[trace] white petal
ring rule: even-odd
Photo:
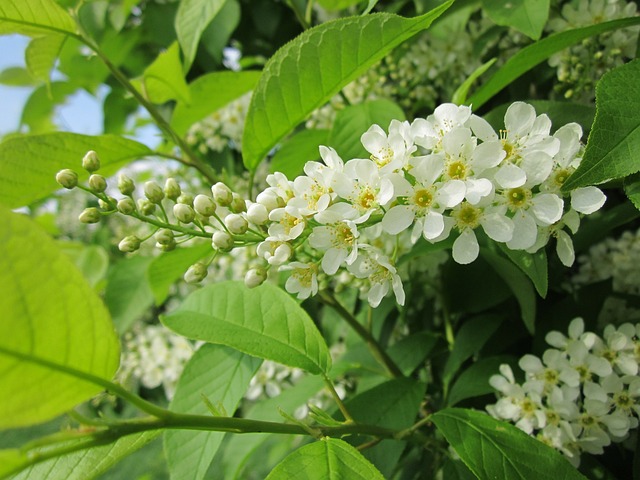
[[[469,125],[476,136],[484,142],[488,142],[498,140],[498,136],[495,132],[492,126],[484,119],[476,115],[472,115],[469,120]]]
[[[429,240],[436,238],[441,235],[444,230],[444,218],[442,214],[436,212],[430,211],[424,219],[423,232],[424,237]]]
[[[477,146],[474,151],[472,157],[473,172],[478,175],[488,168],[496,167],[505,158],[506,154],[500,141],[496,140],[494,141],[488,141]]]
[[[522,168],[526,173],[527,179],[526,185],[530,188],[533,186],[538,185],[545,181],[549,176],[553,168],[553,160],[551,156],[544,152],[540,151],[535,151],[527,154],[524,158],[521,164]]]
[[[452,180],[443,184],[439,189],[437,193],[437,200],[440,205],[447,208],[451,208],[461,203],[465,196],[466,192],[466,187],[465,182],[458,180]]]
[[[571,192],[571,206],[577,211],[584,214],[590,214],[600,209],[604,205],[606,198],[603,192],[596,187],[591,186],[587,187],[579,188]]]
[[[577,317],[570,322],[568,330],[569,336],[573,339],[578,339],[584,332],[584,321],[581,317]]]
[[[527,179],[526,172],[517,166],[512,164],[506,164],[498,169],[497,173],[495,175],[496,182],[503,188],[515,188],[524,185]]]
[[[473,206],[479,203],[483,197],[490,195],[493,191],[493,183],[489,180],[485,178],[481,178],[475,179],[472,178],[465,181],[466,187],[466,198]]]
[[[514,230],[512,239],[507,244],[508,247],[515,250],[526,249],[535,244],[537,236],[537,227],[535,221],[530,214],[521,213],[515,215],[512,219],[514,226]]]
[[[415,217],[414,211],[409,206],[403,205],[396,205],[389,210],[382,219],[382,228],[388,233],[395,235],[407,229],[412,224]]]
[[[558,221],[562,217],[564,202],[560,197],[554,194],[537,194],[532,201],[532,210],[537,219],[541,222],[542,225],[550,225]]]
[[[518,364],[522,370],[528,373],[536,373],[544,370],[544,366],[539,358],[535,356],[530,354],[526,354],[519,360]]]
[[[570,236],[566,232],[559,230],[556,235],[557,240],[556,247],[556,251],[559,258],[563,265],[567,267],[571,267],[575,260],[575,253],[572,241]]]
[[[347,254],[346,250],[342,249],[330,248],[325,254],[322,260],[322,267],[323,271],[329,275],[335,274],[344,259],[346,258]]]
[[[468,229],[463,230],[459,237],[455,241],[453,245],[453,251],[452,249],[453,259],[460,264],[468,264],[472,262],[477,258],[479,251],[479,245],[476,236],[472,229],[466,228]]]
[[[523,102],[515,102],[509,106],[505,115],[505,124],[508,134],[508,138],[511,139],[517,136],[519,137],[528,134],[532,127],[536,119],[536,113],[534,107]]]
[[[480,222],[486,234],[492,239],[498,242],[506,243],[512,238],[514,230],[514,225],[511,219],[503,215],[496,213],[484,215]]]

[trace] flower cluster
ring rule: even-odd
[[[511,368],[505,364],[500,367],[501,374],[492,376],[489,383],[499,392],[500,398],[496,404],[486,407],[490,414],[496,418],[513,422],[516,426],[565,454],[572,463],[578,465],[581,453],[602,454],[604,448],[612,442],[623,441],[630,430],[637,427],[640,413],[640,378],[638,374],[640,359],[640,324],[625,323],[618,328],[610,325],[605,328],[602,337],[584,330],[584,321],[577,317],[569,325],[568,336],[556,331],[547,334],[546,342],[553,347],[545,351],[541,359],[529,353],[520,359],[519,366],[525,373],[525,381],[521,384],[516,382]]]

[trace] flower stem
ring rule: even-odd
[[[326,386],[330,392],[347,423],[355,423],[355,422],[343,403],[334,386],[332,382],[326,374],[324,376],[324,381]]]

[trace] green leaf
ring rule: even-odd
[[[512,250],[502,243],[497,243],[501,250],[512,262],[526,274],[533,283],[539,295],[545,299],[548,289],[548,263],[545,249],[541,249],[537,252],[532,254],[521,250]]]
[[[164,253],[153,259],[148,268],[147,273],[147,279],[155,300],[156,306],[162,304],[166,299],[169,293],[170,288],[175,282],[181,278],[190,266],[207,255],[214,253],[210,244],[205,244],[187,248],[180,248],[173,251]]]
[[[31,425],[51,419],[100,392],[103,388],[61,370],[68,368],[109,380],[116,371],[119,361],[118,340],[106,310],[99,298],[66,256],[60,252],[56,244],[27,218],[0,207],[0,222],[4,232],[0,239],[0,308],[3,313],[3,320],[0,324],[0,391],[12,393],[0,396],[0,428],[6,428]]]
[[[432,414],[431,419],[470,470],[481,480],[500,478],[514,480],[519,479],[524,480],[548,478],[560,478],[568,480],[585,478],[557,451],[525,433],[511,424],[493,419],[489,415],[471,410],[451,408]]]
[[[413,334],[399,341],[387,349],[390,356],[403,373],[408,376],[421,364],[434,348],[440,337],[432,332],[425,331]]]
[[[581,225],[579,230],[573,238],[574,248],[576,253],[583,252],[592,245],[601,241],[610,235],[611,232],[618,227],[631,222],[640,217],[640,211],[631,203],[626,202],[606,210],[595,216],[591,216],[586,218]]]
[[[499,365],[506,363],[512,366],[518,365],[515,357],[503,355],[505,356],[495,356],[481,359],[471,365],[461,373],[451,387],[447,400],[447,406],[453,406],[466,399],[491,393],[495,391],[489,383],[489,378],[499,372]]]
[[[184,135],[192,124],[203,119],[254,88],[260,76],[260,72],[254,71],[246,71],[242,72],[216,72],[201,76],[189,85],[191,103],[178,101],[172,117],[171,124],[178,134]]]
[[[337,114],[330,136],[329,143],[343,159],[360,158],[368,158],[369,154],[361,143],[361,137],[373,124],[377,124],[386,130],[393,119],[401,121],[405,119],[404,113],[398,105],[387,99],[371,100],[361,104],[346,107]]]
[[[451,102],[460,105],[466,104],[466,100],[470,89],[474,82],[490,68],[497,60],[497,58],[493,58],[480,66],[456,89],[452,96]]]
[[[92,287],[96,287],[99,282],[104,279],[108,269],[109,263],[109,258],[105,249],[97,245],[85,245],[81,243],[61,242],[59,245],[62,251],[69,256],[78,269],[81,271],[85,278]]]
[[[54,81],[47,84],[43,84],[39,87],[34,89],[24,105],[20,121],[21,126],[28,126],[30,134],[37,134],[49,132],[56,130],[57,128],[53,121],[56,108],[65,102],[68,97],[77,91],[77,86],[67,82]]]
[[[475,318],[464,323],[456,334],[455,337],[453,348],[446,362],[443,373],[443,383],[448,384],[458,370],[467,359],[478,353],[489,339],[496,331],[504,319],[493,315],[484,315]]]
[[[318,4],[328,11],[338,11],[349,7],[357,4],[361,2],[361,0],[318,0]]]
[[[640,171],[640,161],[638,155],[640,148],[640,88],[637,81],[640,71],[640,60],[635,60],[605,74],[596,86],[596,103],[597,111],[594,123],[581,164],[578,168],[567,180],[563,186],[563,190],[567,191],[580,187],[623,177]]]
[[[625,179],[624,185],[624,189],[625,193],[629,199],[639,211],[640,209],[640,175],[637,174],[632,176]]]
[[[101,159],[101,173],[107,176],[118,170],[122,165],[151,153],[146,146],[134,141],[114,135],[91,136],[62,132],[48,134],[11,137],[0,144],[0,202],[11,208],[22,206],[45,197],[61,187],[55,181],[55,174],[61,169],[70,168],[77,172],[81,181],[89,177],[81,168],[81,160],[88,150],[95,150]]]
[[[67,37],[63,35],[55,34],[37,37],[31,40],[25,52],[25,58],[28,71],[33,78],[40,81],[49,82],[51,71],[53,68],[63,45]]]
[[[188,362],[178,383],[175,395],[170,404],[170,410],[181,413],[206,415],[210,413],[203,399],[203,395],[216,405],[220,404],[232,416],[248,387],[251,379],[263,361],[229,348],[217,345],[203,345]],[[219,432],[180,430],[169,430],[164,433],[164,447],[172,480],[182,479],[189,480],[197,480],[203,478],[221,443],[225,433]]]
[[[307,161],[320,160],[319,146],[329,144],[329,131],[321,129],[309,129],[298,132],[285,141],[273,157],[270,163],[270,170],[273,172],[281,172],[291,179],[303,173],[303,168]]]
[[[318,441],[300,448],[288,456],[271,471],[266,480],[342,480],[346,479],[353,480],[384,480],[382,474],[352,446],[342,440],[326,437]]]
[[[532,284],[527,277],[522,272],[519,267],[515,265],[508,260],[494,253],[484,249],[481,253],[482,257],[489,263],[494,270],[504,281],[509,287],[516,298],[520,307],[522,319],[528,331],[533,334],[535,329],[536,307],[536,298]]]
[[[222,64],[224,57],[223,49],[230,43],[230,38],[237,28],[241,19],[241,8],[238,0],[227,0],[225,4],[218,13],[202,34],[200,44],[203,49],[219,64]],[[209,62],[207,59],[199,63]]]
[[[482,0],[484,10],[492,21],[499,25],[513,28],[536,40],[540,38],[549,15],[550,0],[511,0],[507,2],[500,0]]]
[[[179,5],[175,20],[175,27],[179,43],[184,55],[184,72],[188,71],[195,57],[200,39],[202,34],[221,9],[225,4],[227,0],[182,0]]]
[[[147,277],[147,270],[154,259],[153,257],[133,256],[117,262],[110,270],[107,277],[107,283],[104,296],[104,300],[111,314],[114,324],[121,335],[152,306],[154,299]]]
[[[553,54],[579,42],[584,39],[604,32],[632,26],[640,23],[640,17],[615,20],[577,29],[570,30],[549,36],[529,46],[522,49],[508,60],[497,72],[469,98],[467,104],[472,105],[476,111],[495,95],[522,75],[547,59]]]
[[[73,18],[53,0],[3,0],[0,4],[0,35],[13,33],[17,33],[32,36],[50,33],[76,34],[76,27]]]
[[[422,16],[409,19],[386,13],[375,14],[362,17],[349,17],[328,22],[307,30],[276,52],[268,62],[254,92],[247,117],[243,140],[243,159],[247,168],[254,169],[258,164],[277,143],[313,111],[324,104],[343,87],[358,77],[395,47],[418,32],[425,29],[453,3],[449,1]]]
[[[213,343],[226,345],[253,356],[272,360],[288,366],[300,368],[314,374],[327,373],[331,365],[331,358],[326,343],[310,317],[293,298],[274,285],[267,283],[253,289],[248,289],[243,282],[224,282],[207,286],[191,294],[175,312],[168,316],[162,318],[162,322],[169,328],[186,337]]]
[[[32,466],[28,466],[37,456],[37,451],[31,451],[31,457],[23,452],[23,464],[17,475],[11,477],[12,480],[27,480],[40,478],[54,480],[84,480],[88,478],[95,478],[106,471],[119,461],[143,447],[161,434],[156,431],[138,433],[123,437],[113,443],[75,452],[43,461]],[[82,440],[77,440],[68,444],[81,443]],[[0,475],[4,472],[0,468]]]
[[[26,87],[31,87],[35,85],[33,79],[25,68],[16,66],[17,67],[10,67],[5,69],[0,72],[0,84],[5,85],[11,86]]]
[[[178,100],[188,104],[192,101],[191,100],[189,88],[182,73],[182,67],[180,59],[180,52],[178,44],[175,42],[165,51],[160,53],[153,63],[146,68],[141,79],[131,81],[134,85],[143,95],[154,103],[161,104],[171,100]]]

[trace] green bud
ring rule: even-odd
[[[175,240],[172,240],[171,242],[165,245],[157,244],[160,248],[162,251],[167,252],[172,251],[176,248],[177,244]]]
[[[230,206],[233,200],[233,195],[231,190],[223,182],[219,182],[211,187],[214,200],[221,206]]]
[[[98,156],[96,152],[91,150],[87,152],[83,158],[82,163],[82,167],[90,173],[92,173],[100,169],[100,161]]]
[[[129,196],[133,193],[135,189],[135,185],[132,179],[124,174],[120,174],[118,177],[118,188],[123,195]]]
[[[208,274],[208,267],[204,264],[199,262],[189,267],[187,271],[184,276],[184,280],[188,283],[193,284],[201,282]]]
[[[233,198],[231,203],[230,208],[234,213],[246,212],[246,203],[244,199],[237,194],[233,192],[232,197]]]
[[[63,169],[56,174],[56,181],[63,187],[67,189],[72,189],[76,187],[78,183],[78,176],[76,172],[70,169]]]
[[[168,178],[165,183],[164,190],[166,197],[174,201],[180,196],[182,192],[180,187],[176,180],[172,178]]]
[[[216,204],[210,196],[200,194],[195,197],[194,202],[194,208],[197,213],[205,217],[209,217],[213,215],[216,211]]]
[[[102,175],[96,174],[92,174],[89,179],[89,186],[91,190],[97,193],[102,193],[106,190],[107,186],[106,179]]]
[[[135,251],[140,248],[141,241],[136,235],[131,235],[126,237],[120,242],[118,246],[119,250],[126,253],[130,253]]]
[[[255,268],[247,271],[244,279],[245,285],[249,288],[254,288],[260,285],[265,281],[267,277],[267,273],[265,269],[261,268]]]
[[[108,202],[101,199],[99,199],[99,205],[104,211],[111,212],[115,210],[116,199],[112,197],[107,197],[108,201]]]
[[[190,223],[194,220],[195,216],[195,212],[194,212],[193,208],[188,205],[178,203],[173,206],[173,212],[176,219],[182,223]]]
[[[172,242],[175,243],[174,238],[174,234],[172,230],[168,229],[161,229],[156,232],[155,237],[157,243],[162,246],[170,245]]]
[[[157,204],[161,202],[164,197],[164,193],[162,189],[155,181],[149,181],[144,184],[144,193],[147,198],[153,203]]]
[[[228,233],[221,231],[216,231],[212,236],[212,244],[214,248],[219,250],[226,251],[230,251],[233,247],[233,239]]]
[[[138,208],[141,212],[144,215],[148,215],[146,216],[153,214],[156,208],[156,205],[145,198],[142,198],[138,200]]]
[[[100,221],[101,217],[100,211],[96,207],[91,207],[85,209],[79,216],[80,222],[88,224],[98,223]]]
[[[193,196],[187,193],[182,193],[177,199],[177,203],[183,204],[186,205],[193,206],[194,199]]]
[[[230,214],[225,217],[224,221],[225,225],[231,233],[237,235],[241,235],[247,232],[248,228],[248,223],[246,219],[242,216],[238,214]]]
[[[119,212],[125,215],[129,215],[136,211],[136,207],[135,203],[131,197],[125,197],[117,202],[117,208]]]

